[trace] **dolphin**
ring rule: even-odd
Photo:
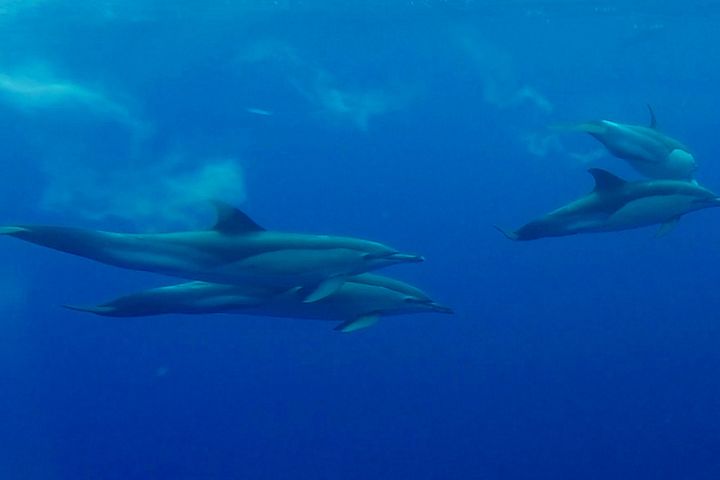
[[[289,288],[297,286],[307,286],[305,301],[312,302],[329,295],[339,288],[347,277],[395,264],[424,261],[422,256],[400,252],[380,243],[349,237],[288,233],[266,230],[241,211],[225,203],[215,202],[217,221],[213,227],[207,230],[153,234],[119,233],[57,226],[27,225],[0,227],[0,234],[8,235],[30,242],[118,267],[151,272],[193,280],[230,284],[242,284]]]
[[[65,306],[70,309],[114,317],[132,317],[168,314],[198,314],[219,313],[341,321],[336,330],[350,332],[371,326],[382,316],[424,312],[453,313],[451,309],[435,302],[419,289],[401,281],[373,274],[363,274],[350,277],[333,293],[315,302],[309,303],[304,301],[306,287],[296,287],[283,291],[278,288],[219,284],[197,281],[151,289],[121,297],[97,306]]]
[[[687,180],[692,180],[697,167],[696,162],[688,147],[677,140],[658,131],[656,118],[652,108],[648,106],[651,118],[650,125],[646,126],[623,124],[605,120],[591,121],[570,127],[559,128],[588,133],[604,145],[607,150],[616,157],[626,160],[636,171],[649,178]]]
[[[658,224],[662,224],[657,236],[667,234],[675,225],[682,215],[700,209],[720,206],[720,200],[713,192],[694,183],[676,180],[654,180],[634,182],[628,182],[602,169],[595,168],[587,170],[595,180],[594,190],[588,194],[521,227],[515,231],[509,231],[496,226],[507,238],[514,240],[531,240],[546,237],[563,236],[581,233],[617,231]]]

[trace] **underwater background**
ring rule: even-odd
[[[494,224],[513,228],[592,189],[587,167],[603,167],[629,180],[639,176],[586,135],[554,133],[548,126],[600,118],[647,125],[647,103],[654,107],[660,129],[690,145],[699,165],[698,181],[720,191],[718,123],[720,72],[720,5],[699,1],[356,1],[118,2],[0,1],[0,216],[2,224],[43,223],[122,231],[161,231],[204,227],[214,221],[207,199],[231,201],[270,229],[358,236],[426,255],[425,264],[393,267],[381,273],[409,281],[456,310],[455,316],[429,314],[384,318],[373,328],[344,336],[329,322],[222,315],[111,319],[61,309],[67,303],[93,304],[127,293],[176,281],[147,273],[120,270],[3,237],[0,255],[0,479],[131,479],[238,478],[259,479],[476,478],[499,479],[584,478],[717,479],[720,475],[720,270],[720,212],[711,209],[687,215],[670,235],[657,239],[653,228],[513,243],[493,229]]]

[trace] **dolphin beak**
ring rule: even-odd
[[[0,227],[0,235],[15,235],[21,233],[30,231],[26,228],[13,226],[6,226],[4,227]]]
[[[399,263],[419,263],[425,260],[423,256],[398,252],[394,252],[392,253],[381,253],[383,254],[371,253],[365,254],[364,258],[368,260],[386,260]]]
[[[428,303],[432,310],[439,313],[451,314],[455,313],[453,309],[451,308],[435,302]]]
[[[508,230],[497,225],[494,225],[494,228],[498,230],[501,233],[507,238],[511,240],[515,241],[519,240],[519,235],[515,232]]]
[[[425,258],[420,255],[402,253],[394,253],[387,256],[385,258],[395,261],[403,263],[417,263],[424,262]]]
[[[699,199],[698,199],[693,202],[694,203],[698,205],[715,206],[720,206],[720,195],[715,197]]]

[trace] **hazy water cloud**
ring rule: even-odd
[[[520,78],[511,55],[487,41],[478,33],[466,30],[461,30],[456,34],[460,45],[471,59],[474,70],[480,77],[482,85],[484,101],[499,108],[507,108],[525,106],[529,106],[541,114],[547,114],[552,113],[554,106],[551,101],[536,89]]]
[[[160,230],[171,227],[191,227],[196,225],[208,207],[208,200],[219,199],[235,204],[244,202],[246,193],[243,169],[237,160],[228,158],[203,160],[173,156],[138,169],[132,168],[116,168],[109,172],[99,169],[69,169],[58,168],[63,162],[49,162],[47,171],[49,183],[42,200],[42,207],[52,211],[72,211],[74,215],[96,220],[121,220],[143,230]]]
[[[241,65],[269,64],[286,76],[289,83],[318,113],[330,119],[351,124],[363,131],[368,129],[373,118],[404,108],[409,102],[411,94],[407,88],[403,91],[385,86],[369,88],[364,86],[350,85],[343,84],[331,71],[307,59],[291,46],[280,41],[263,41],[252,44],[239,55],[238,60]]]
[[[455,33],[458,44],[468,57],[481,85],[483,98],[486,103],[498,109],[514,109],[523,111],[523,121],[518,123],[518,140],[531,155],[544,158],[553,155],[562,155],[567,154],[557,135],[547,129],[550,116],[554,110],[554,104],[536,88],[523,79],[516,66],[515,61],[511,54],[486,40],[481,33],[470,29],[458,29]]]
[[[522,136],[522,141],[526,147],[527,151],[533,155],[541,157],[545,157],[551,154],[562,152],[564,153],[564,148],[556,134],[530,133]]]
[[[517,90],[511,99],[510,105],[516,105],[529,104],[538,110],[543,113],[549,114],[553,112],[554,106],[548,99],[533,88],[526,85]]]
[[[518,140],[529,154],[542,159],[549,158],[570,159],[573,165],[584,167],[607,155],[605,150],[598,148],[582,153],[575,152],[568,148],[559,133],[550,128],[555,107],[551,100],[524,79],[516,65],[517,60],[508,52],[485,39],[481,33],[470,29],[458,29],[455,33],[459,45],[469,58],[474,70],[479,77],[484,101],[499,109],[522,109],[523,117],[516,125]]]
[[[220,158],[205,159],[202,154],[190,154],[179,149],[179,154],[157,153],[152,146],[153,127],[128,105],[134,101],[123,102],[103,92],[103,88],[91,88],[79,82],[52,75],[45,64],[22,73],[0,73],[0,112],[12,121],[14,115],[22,126],[23,145],[35,156],[32,167],[45,178],[37,184],[45,186],[41,196],[41,207],[51,211],[62,211],[97,220],[118,219],[142,228],[193,224],[207,199],[222,199],[233,202],[243,201],[245,193],[243,171],[236,159]]]
[[[584,168],[607,156],[607,151],[602,148],[597,148],[584,152],[576,152],[566,147],[561,140],[560,135],[556,133],[540,132],[526,134],[520,139],[529,153],[537,157],[544,158],[552,156],[562,158],[570,158],[574,164]]]
[[[50,110],[78,110],[111,120],[128,128],[138,134],[148,131],[148,126],[135,115],[131,111],[126,105],[101,92],[71,81],[58,79],[47,73],[23,74],[0,73],[0,104],[10,108],[14,108],[27,115],[44,115]]]
[[[378,89],[370,90],[357,90],[341,89],[334,86],[332,81],[324,81],[323,78],[327,76],[321,74],[313,86],[313,90],[305,91],[306,98],[321,107],[322,111],[338,119],[350,122],[362,131],[366,131],[372,118],[379,116],[400,108],[401,103],[398,98]]]

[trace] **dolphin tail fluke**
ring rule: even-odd
[[[367,328],[375,324],[379,319],[379,315],[375,314],[361,316],[356,318],[342,323],[335,328],[335,330],[345,333],[350,333],[359,330]]]
[[[520,239],[518,234],[512,231],[503,228],[497,225],[494,225],[494,228],[498,230],[500,232],[507,238],[514,241],[518,241]]]
[[[3,226],[5,227],[0,227],[0,235],[15,235],[19,233],[25,232],[29,231],[26,228],[13,226]]]
[[[346,278],[342,276],[336,276],[324,280],[310,293],[303,300],[304,303],[313,303],[323,299],[337,292],[345,282]]]
[[[92,313],[99,315],[109,316],[116,310],[112,307],[108,306],[93,306],[71,305],[61,305],[65,308],[71,310],[83,312]]]

